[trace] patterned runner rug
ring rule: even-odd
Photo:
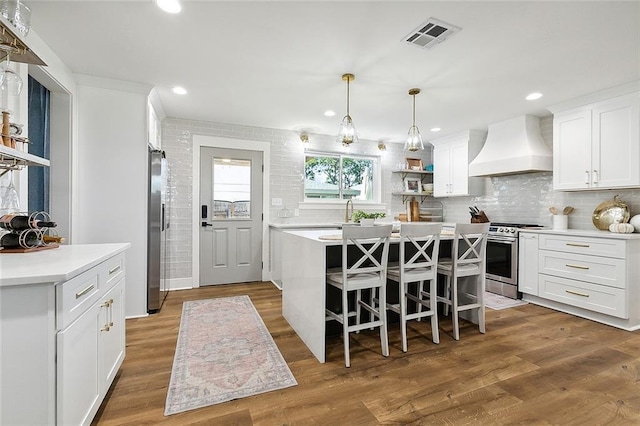
[[[184,302],[183,307],[180,328],[165,408],[165,416],[210,405],[297,385],[296,381],[259,315],[248,296],[231,297]]]
[[[484,296],[485,306],[491,309],[495,310],[499,310],[528,304],[528,302],[521,300],[517,300],[493,293],[485,291]]]

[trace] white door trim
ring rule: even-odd
[[[264,168],[263,179],[263,209],[264,219],[262,223],[262,264],[261,277],[262,281],[268,281],[268,255],[269,205],[270,195],[269,191],[270,173],[270,144],[265,142],[200,135],[193,135],[193,143],[192,208],[192,288],[199,288],[199,242],[200,208],[199,202],[200,192],[200,147],[206,147],[262,151]]]

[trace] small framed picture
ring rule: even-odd
[[[421,191],[421,182],[419,178],[415,178],[407,177],[404,179],[405,185],[405,192],[409,192],[420,193]]]

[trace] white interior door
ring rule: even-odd
[[[261,281],[262,259],[262,222],[263,218],[262,203],[262,194],[263,152],[256,151],[201,147],[200,164],[200,237],[199,282],[201,286],[206,285],[257,281]]]

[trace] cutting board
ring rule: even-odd
[[[50,245],[28,248],[4,248],[0,250],[0,254],[5,253],[27,253],[45,250],[57,248],[59,247],[59,244],[50,244]]]

